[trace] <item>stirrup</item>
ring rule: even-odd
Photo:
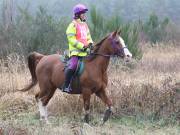
[[[73,90],[70,88],[70,86],[66,88],[63,88],[63,92],[69,93]]]

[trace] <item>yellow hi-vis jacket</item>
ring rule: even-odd
[[[75,56],[86,56],[87,54],[87,52],[83,51],[83,47],[88,45],[89,43],[93,43],[90,33],[89,29],[86,23],[81,21],[80,19],[75,19],[77,20],[73,20],[69,25],[66,31],[67,38],[69,43],[69,55],[70,57],[74,55]]]

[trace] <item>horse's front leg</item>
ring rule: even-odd
[[[87,89],[83,90],[82,96],[83,94],[84,108],[85,113],[84,117],[84,121],[87,123],[89,123],[90,119],[90,103],[91,91]]]
[[[97,97],[98,96],[107,106],[107,108],[104,114],[103,120],[103,124],[108,120],[111,115],[113,111],[112,108],[113,108],[112,105],[112,101],[111,101],[109,97],[108,99],[107,93],[106,95],[105,89],[100,89],[99,91],[95,93]]]

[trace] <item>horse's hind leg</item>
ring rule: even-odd
[[[49,101],[54,94],[56,88],[51,85],[48,83],[44,84],[43,87],[41,84],[40,86],[40,91],[36,96],[36,101],[37,99],[40,114],[40,118],[41,120],[43,119],[47,120],[45,121],[48,122],[48,118],[47,105]]]
[[[47,114],[48,116],[46,104],[44,107],[42,100],[39,95],[40,95],[41,91],[35,95],[35,98],[38,105],[40,115],[40,119],[41,121],[44,117],[47,121]]]
[[[103,120],[103,124],[107,121],[112,113],[112,102],[108,97],[104,89],[103,89],[99,90],[99,91],[95,93],[97,97],[98,96],[108,107],[105,112],[104,115]]]

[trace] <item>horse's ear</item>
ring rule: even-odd
[[[112,37],[114,38],[117,34],[117,29],[114,33],[113,31]]]
[[[120,37],[121,33],[121,29],[119,29],[118,34]]]

